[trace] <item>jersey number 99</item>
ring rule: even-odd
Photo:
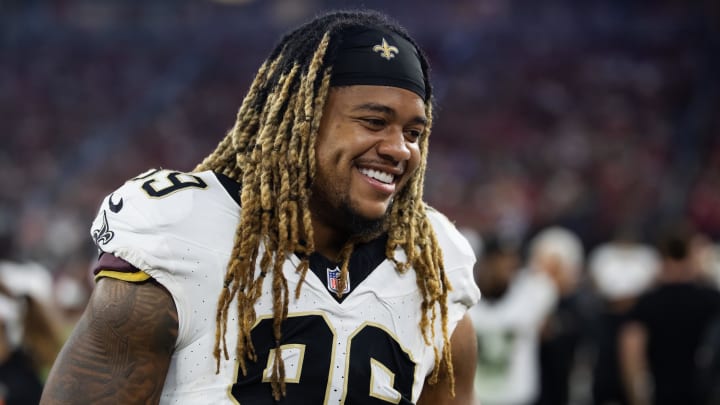
[[[260,320],[252,331],[252,338],[258,358],[257,362],[248,362],[248,372],[245,377],[239,371],[237,383],[232,386],[232,395],[242,404],[329,404],[329,396],[337,397],[331,390],[344,389],[342,404],[349,405],[364,405],[411,404],[415,370],[415,364],[407,353],[387,331],[376,325],[365,323],[347,338],[347,355],[340,355],[345,364],[336,364],[338,345],[336,334],[322,315],[290,315],[283,325],[281,346],[284,363],[287,395],[276,402],[271,395],[270,377],[275,354],[272,321],[271,317]],[[345,374],[344,387],[331,386],[332,375]]]

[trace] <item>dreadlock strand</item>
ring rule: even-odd
[[[299,208],[301,212],[302,229],[303,233],[302,238],[296,239],[300,242],[305,244],[299,246],[304,253],[301,260],[298,270],[300,274],[300,280],[297,285],[295,293],[296,298],[300,296],[300,290],[309,268],[309,257],[311,253],[315,251],[314,238],[314,234],[312,224],[312,218],[309,207],[310,193],[310,185],[315,174],[315,137],[324,106],[319,100],[325,100],[329,91],[330,85],[330,73],[323,73],[323,78],[316,97],[312,106],[312,116],[317,117],[317,125],[314,120],[308,123],[305,119],[302,125],[307,128],[309,134],[304,142],[301,142],[299,155],[301,160],[308,163],[300,167],[298,178],[299,198]]]
[[[455,386],[454,371],[452,360],[452,349],[451,342],[448,338],[449,334],[447,321],[448,317],[447,310],[447,291],[444,291],[439,297],[439,301],[440,305],[443,340],[443,354],[442,358],[443,363],[440,368],[444,367],[449,377],[450,390],[452,395],[455,396],[454,390]]]
[[[216,337],[215,341],[214,354],[217,360],[217,368],[216,372],[219,372],[219,367],[221,348],[224,359],[228,359],[227,345],[225,333],[227,329],[227,310],[233,297],[237,294],[238,284],[238,280],[234,271],[228,271],[226,274],[224,285],[218,300],[218,308],[216,314]],[[229,270],[235,268],[238,264],[238,259],[239,247],[236,245],[233,249],[229,266]]]
[[[314,88],[318,72],[320,71],[328,46],[330,37],[330,33],[326,32],[323,36],[309,64],[307,75],[307,79],[304,83],[306,96],[304,110],[306,117],[313,117],[315,112],[317,112],[316,103],[314,106]]]
[[[232,148],[232,137],[230,133],[223,138],[216,148],[215,151],[203,159],[203,161],[195,167],[194,171],[201,171],[208,170],[212,169],[214,165],[218,161],[223,162],[227,162],[229,157],[234,155]]]
[[[311,122],[310,132],[311,136],[308,143],[307,148],[309,167],[308,166],[309,171],[308,175],[314,178],[316,170],[315,165],[316,165],[315,154],[315,139],[322,119],[324,104],[329,92],[330,86],[330,68],[324,74],[320,89],[314,100],[313,118]]]
[[[350,258],[354,249],[354,244],[352,240],[344,244],[344,245],[341,249],[339,256],[339,261],[342,263],[340,269],[340,276],[338,282],[337,288],[335,292],[338,298],[342,298],[345,289],[348,284],[349,270],[349,266]]]
[[[271,383],[274,395],[279,394],[285,395],[285,371],[281,353],[282,323],[287,318],[288,294],[287,282],[282,273],[282,264],[285,260],[281,261],[276,257],[276,261],[273,271],[273,333],[275,340],[275,356],[273,370],[271,377]],[[276,400],[280,399],[276,395]]]
[[[288,74],[282,75],[277,86],[280,91],[271,95],[268,102],[272,102],[270,112],[267,116],[265,125],[259,135],[259,140],[261,148],[261,153],[264,157],[270,155],[270,159],[262,159],[260,163],[262,168],[261,183],[261,197],[263,213],[271,210],[274,204],[273,198],[276,196],[275,185],[276,183],[273,178],[277,175],[277,170],[272,165],[277,163],[275,156],[275,143],[284,138],[276,135],[282,134],[278,125],[278,118],[282,112],[283,108],[287,106],[288,94],[289,89],[298,70],[298,66],[296,63]]]

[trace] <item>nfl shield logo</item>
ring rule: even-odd
[[[338,288],[340,276],[340,270],[337,266],[335,269],[327,269],[327,287],[329,290],[338,293]],[[350,292],[350,281],[348,276],[347,284],[342,292],[344,294]]]

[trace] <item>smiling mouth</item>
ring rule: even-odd
[[[385,172],[373,169],[362,168],[358,168],[359,172],[368,177],[383,183],[386,184],[393,184],[395,180],[395,175]]]

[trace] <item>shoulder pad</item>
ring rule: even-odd
[[[446,274],[451,286],[451,290],[448,295],[448,327],[451,331],[467,310],[480,300],[480,291],[475,282],[473,272],[476,259],[472,248],[467,240],[446,216],[434,209],[428,208],[427,213],[432,225],[442,252]]]
[[[468,266],[472,267],[476,260],[474,252],[469,242],[448,218],[443,214],[432,208],[428,207],[427,215],[431,223],[444,257],[446,269]]]
[[[235,204],[212,172],[190,173],[168,170],[153,169],[129,180],[105,198],[92,225],[91,234],[96,245],[101,251],[115,254],[142,270],[152,267],[146,255],[139,252],[152,252],[156,255],[173,248],[166,241],[175,238],[190,239],[198,235],[193,230],[200,214],[213,212],[215,205],[231,206]]]

